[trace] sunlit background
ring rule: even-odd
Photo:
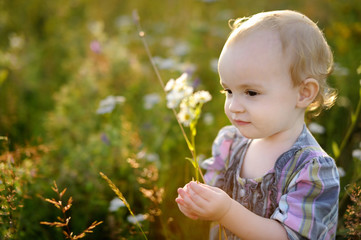
[[[359,0],[336,1],[320,0],[228,0],[61,0],[0,0],[0,239],[65,239],[62,228],[39,223],[43,221],[59,222],[58,216],[64,219],[70,216],[69,231],[78,235],[95,221],[104,221],[83,239],[145,239],[127,208],[101,176],[100,171],[109,177],[124,195],[148,239],[207,239],[208,223],[186,219],[179,211],[175,203],[176,189],[192,179],[194,174],[191,163],[184,158],[191,156],[172,111],[166,107],[165,95],[150,62],[132,14],[137,10],[149,49],[164,83],[186,72],[190,74],[194,89],[210,91],[213,100],[205,104],[197,128],[196,146],[200,159],[210,157],[212,143],[219,129],[229,123],[223,112],[223,95],[219,94],[220,87],[217,72],[217,59],[229,33],[228,20],[269,10],[290,9],[300,11],[316,22],[323,31],[334,53],[335,66],[333,74],[329,80],[331,86],[338,89],[339,97],[335,106],[314,119],[308,118],[307,123],[322,146],[336,161],[341,176],[340,210],[338,232],[339,240],[361,235],[361,193],[356,191],[361,181],[361,124],[358,118],[360,108],[361,50],[361,5]],[[44,198],[59,200],[59,196],[51,188],[55,180],[60,191],[67,188],[62,198],[63,206],[72,196],[73,204],[64,217],[62,212]]]

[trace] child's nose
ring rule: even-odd
[[[232,112],[236,113],[241,112],[245,112],[245,108],[243,104],[241,99],[237,97],[234,96],[230,101],[229,106],[229,111]]]

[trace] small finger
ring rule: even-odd
[[[196,214],[197,215],[203,214],[204,210],[202,210],[206,207],[205,200],[200,197],[199,197],[197,193],[193,192],[191,188],[190,187],[187,194],[184,190],[184,189],[181,188],[177,190],[180,196],[183,200],[182,205],[186,207]]]
[[[186,192],[185,191],[183,188],[179,188],[177,192],[178,192],[180,198],[182,198],[183,202],[182,200],[183,205],[188,205],[192,204],[192,200],[190,198],[188,193]]]
[[[178,207],[183,214],[188,217],[194,220],[197,220],[198,218],[198,216],[190,210],[187,207],[180,204],[178,204]]]
[[[184,201],[181,197],[177,197],[175,200],[178,204],[183,205],[185,205]]]
[[[205,200],[208,201],[213,197],[215,192],[214,192],[213,188],[204,184],[196,183],[197,182],[192,182],[189,187],[192,191],[196,193]]]

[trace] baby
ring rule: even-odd
[[[324,152],[307,128],[304,121],[306,111],[313,112],[316,116],[322,109],[331,107],[336,98],[336,92],[327,85],[326,78],[330,74],[333,63],[332,53],[322,33],[315,23],[301,13],[286,10],[259,13],[249,18],[239,19],[233,22],[233,30],[225,44],[219,59],[219,69],[220,81],[226,96],[224,110],[232,125],[221,129],[213,144],[212,157],[201,164],[207,171],[205,175],[206,184],[191,182],[179,189],[176,201],[181,212],[190,218],[213,221],[223,227],[212,226],[209,239],[218,239],[219,229],[230,239],[334,239],[336,235],[338,212],[339,180],[337,168],[333,159]]]

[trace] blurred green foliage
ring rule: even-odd
[[[361,124],[356,115],[352,120],[351,115],[355,113],[359,99],[360,77],[355,70],[360,66],[361,46],[361,5],[358,0],[337,1],[317,0],[298,0],[294,1],[276,0],[243,1],[201,0],[110,0],[106,1],[82,0],[43,1],[39,0],[0,0],[0,106],[0,136],[8,137],[7,146],[0,149],[3,172],[17,181],[14,200],[21,202],[21,211],[16,210],[16,228],[11,229],[13,236],[19,239],[64,239],[60,230],[41,225],[39,221],[54,221],[58,214],[57,210],[41,199],[52,196],[51,185],[55,179],[60,188],[68,188],[67,195],[73,197],[71,229],[77,234],[96,220],[105,222],[94,230],[93,234],[87,235],[87,239],[143,239],[133,224],[127,221],[128,212],[122,207],[113,213],[108,209],[114,194],[99,176],[100,171],[104,172],[120,189],[136,214],[147,214],[148,219],[141,223],[150,239],[199,239],[208,234],[208,223],[190,221],[180,214],[175,204],[176,189],[192,178],[192,168],[185,158],[190,155],[172,113],[166,107],[163,93],[149,62],[132,18],[132,11],[137,8],[152,53],[157,63],[164,81],[178,77],[184,71],[191,72],[200,89],[205,89],[212,94],[213,100],[204,107],[204,117],[199,122],[197,141],[198,152],[209,157],[211,144],[219,129],[228,123],[223,111],[223,99],[214,65],[229,32],[227,21],[232,18],[248,16],[261,11],[280,9],[294,9],[306,14],[322,28],[334,53],[336,65],[329,84],[339,90],[339,98],[336,105],[316,119],[307,119],[324,127],[326,132],[315,135],[326,151],[333,155],[333,149],[339,148],[350,126],[354,123],[345,145],[336,161],[345,174],[341,179],[342,189],[340,198],[339,239],[346,238],[343,217],[347,204],[351,203],[345,188],[351,183],[360,184],[361,162],[354,150],[361,149]],[[110,96],[124,96],[125,102],[108,101],[108,110],[100,107],[100,102]],[[46,146],[47,151],[28,155],[28,149]],[[144,97],[152,93],[154,98],[145,105]],[[13,163],[6,164],[11,154]],[[36,169],[29,176],[28,169]],[[25,154],[13,154],[20,151]],[[126,159],[135,159],[135,163]]]

